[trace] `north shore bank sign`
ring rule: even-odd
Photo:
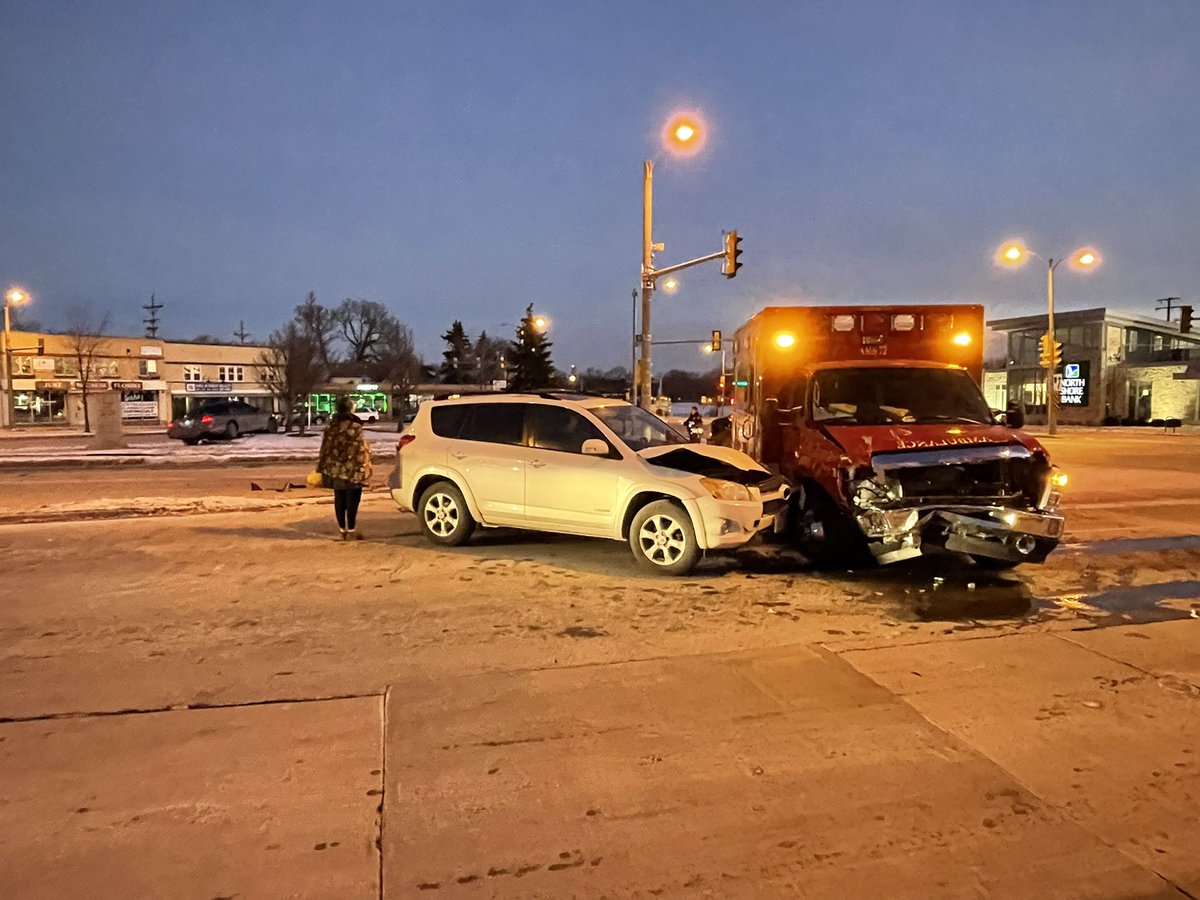
[[[1089,402],[1089,361],[1064,364],[1062,373],[1057,375],[1060,403],[1065,406],[1087,406]]]

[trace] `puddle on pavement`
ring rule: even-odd
[[[1175,535],[1173,536],[1134,538],[1117,538],[1104,540],[1088,541],[1070,545],[1071,550],[1075,552],[1085,552],[1092,555],[1115,555],[1129,553],[1195,549],[1200,548],[1200,535]]]
[[[1070,618],[1081,620],[1080,627],[1097,628],[1195,618],[1200,618],[1200,580],[1177,581],[1145,585],[1121,585],[1090,593],[1076,593],[1043,597],[1035,596],[1029,584],[1016,573],[987,571],[951,558],[927,557],[884,569],[850,573],[837,579],[863,603],[892,605],[897,618],[910,621],[972,623],[972,627]]]

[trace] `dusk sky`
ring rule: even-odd
[[[691,339],[734,328],[765,304],[982,301],[990,318],[1044,310],[1044,263],[1013,272],[994,268],[991,254],[1004,238],[1023,236],[1034,251],[1058,257],[1085,243],[1099,248],[1104,265],[1086,277],[1060,268],[1055,289],[1062,309],[1107,305],[1153,315],[1155,297],[1200,299],[1200,5],[1196,0],[984,2],[472,2],[113,2],[0,0],[0,283],[22,285],[36,297],[29,315],[52,327],[79,303],[110,313],[113,332],[137,335],[149,293],[163,302],[163,334],[184,339],[206,332],[230,339],[240,320],[259,340],[283,323],[309,290],[330,306],[347,297],[378,299],[410,326],[426,359],[440,358],[440,335],[453,319],[506,337],[529,303],[549,317],[558,367],[630,365],[631,301],[640,262],[642,161],[655,158],[655,239],[666,244],[660,266],[717,251],[723,228],[740,230],[745,268],[728,281],[713,263],[685,272],[677,295],[655,299],[655,339]],[[659,146],[661,124],[676,109],[697,109],[709,124],[707,147],[692,160],[670,159]],[[655,350],[655,369],[710,367],[695,347]]]

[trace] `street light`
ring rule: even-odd
[[[635,389],[630,401],[637,403],[640,395],[640,406],[649,410],[652,404],[651,331],[651,299],[656,287],[657,276],[654,270],[654,252],[663,250],[665,245],[654,243],[652,235],[653,213],[653,160],[645,160],[643,174],[643,249],[641,269],[641,307],[640,360],[635,360],[634,385]],[[702,148],[706,138],[706,130],[700,117],[694,112],[673,113],[664,124],[662,142],[664,149],[673,155],[692,156]]]
[[[1054,306],[1054,272],[1065,258],[1042,257],[1029,249],[1020,241],[1014,240],[1005,243],[997,250],[995,258],[999,264],[1011,267],[1021,266],[1031,255],[1044,259],[1047,264],[1047,298],[1048,320],[1047,332],[1049,344],[1053,347],[1055,339]],[[1047,407],[1047,422],[1049,434],[1057,434],[1057,415],[1058,397],[1053,364],[1046,365],[1045,384]],[[1074,251],[1067,259],[1070,266],[1078,271],[1090,271],[1101,263],[1099,252],[1091,247],[1085,246]]]
[[[7,392],[7,425],[10,429],[15,427],[15,396],[14,369],[12,355],[12,340],[10,314],[10,307],[20,305],[29,301],[29,295],[20,288],[13,287],[8,290],[5,296],[4,309],[4,325],[5,373]]]

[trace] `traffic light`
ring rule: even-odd
[[[1181,333],[1187,333],[1191,331],[1193,320],[1193,307],[1190,305],[1180,306],[1180,320],[1179,325]]]
[[[1048,334],[1043,334],[1040,340],[1041,353],[1040,358],[1040,365],[1046,368],[1056,369],[1062,364],[1062,341],[1052,341]]]
[[[737,260],[742,252],[740,247],[741,239],[736,230],[726,232],[724,239],[724,255],[722,271],[728,279],[735,277],[738,269],[744,265]]]
[[[710,347],[713,352],[721,350],[721,342],[722,336],[720,330],[712,330]]]

